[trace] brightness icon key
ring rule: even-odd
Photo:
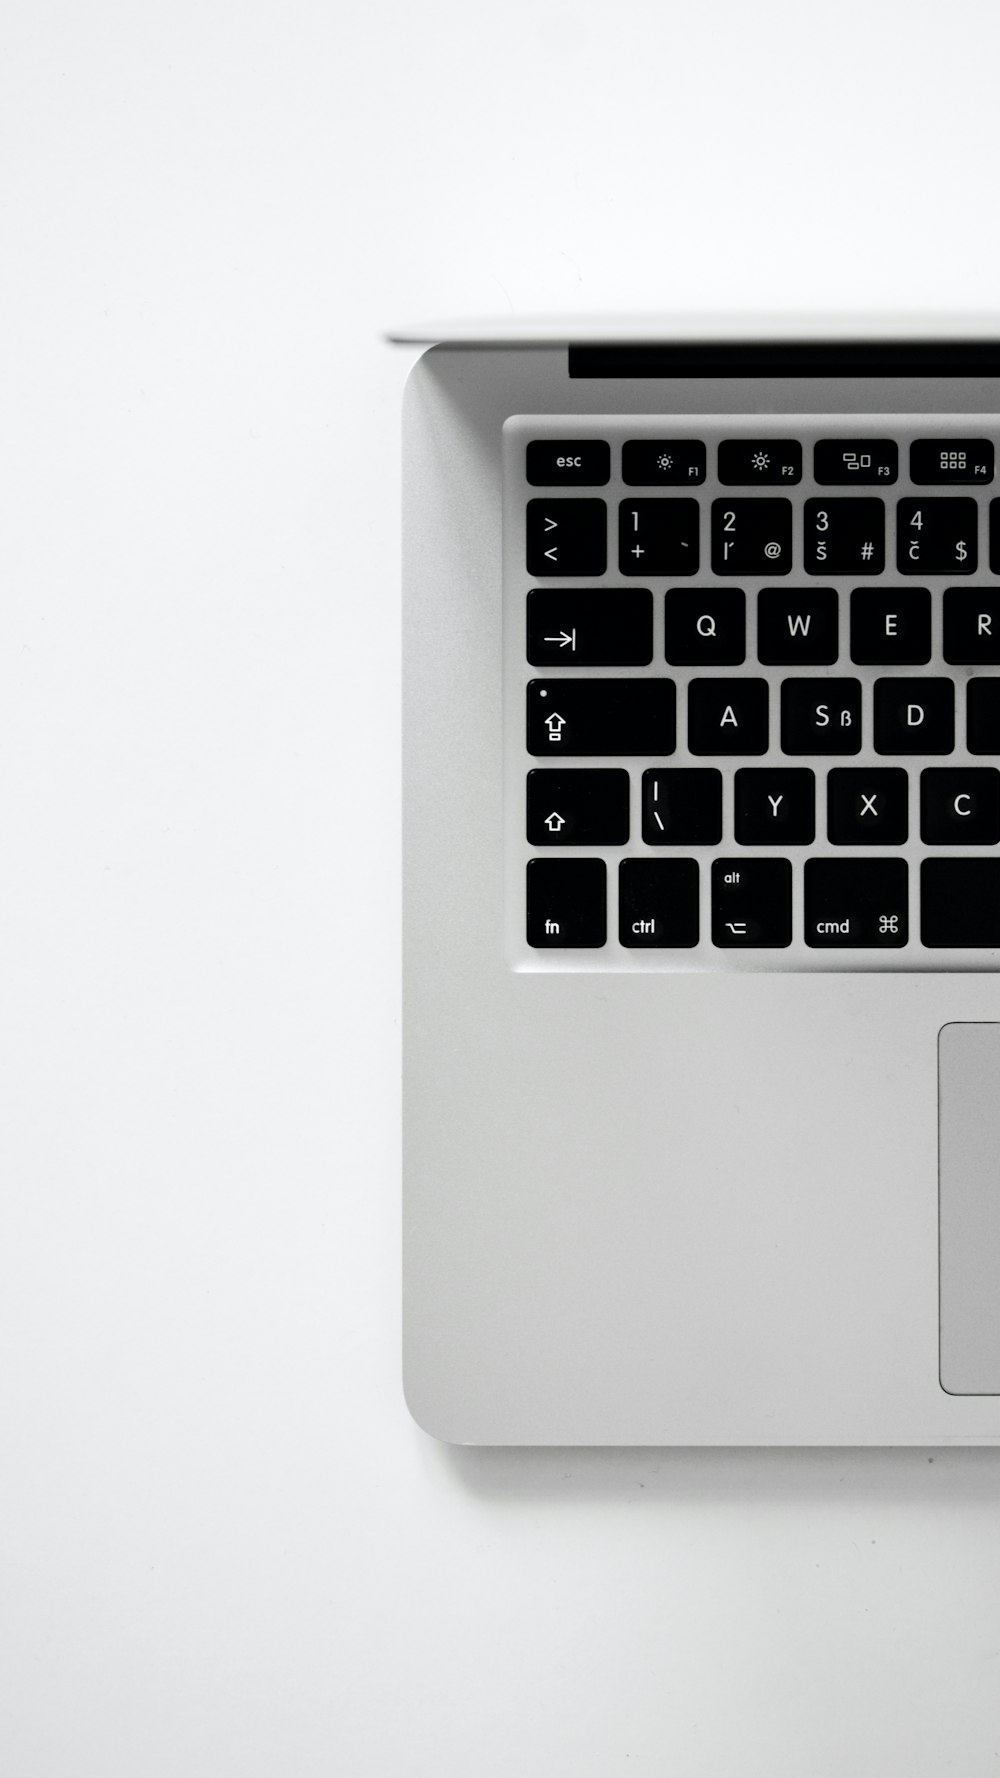
[[[720,443],[718,451],[719,480],[723,485],[746,486],[758,484],[787,485],[798,483],[802,475],[802,448],[799,441],[786,439],[725,440]]]

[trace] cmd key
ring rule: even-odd
[[[992,949],[1000,946],[1000,858],[932,858],[921,865],[921,937],[924,945],[933,948],[973,948]]]

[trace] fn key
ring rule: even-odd
[[[533,859],[527,863],[527,943],[534,948],[596,948],[606,944],[606,866],[602,859]]]

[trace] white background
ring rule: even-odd
[[[770,1],[303,4],[303,0],[7,0],[0,39],[0,1155],[0,1671],[0,1766],[5,1778],[640,1778],[983,1778],[1000,1770],[1000,1453],[448,1453],[408,1421],[398,1385],[398,409],[407,356],[378,344],[380,325],[436,313],[865,306],[1000,308],[996,173],[997,8],[978,4]]]

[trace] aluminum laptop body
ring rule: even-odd
[[[989,320],[661,320],[443,330],[416,364],[406,386],[404,432],[404,1335],[406,1400],[419,1425],[448,1442],[497,1445],[938,1445],[1000,1441],[1000,440],[1000,323]]]

